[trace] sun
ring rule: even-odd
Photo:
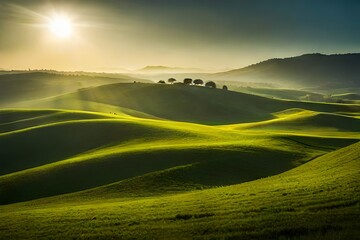
[[[71,21],[68,17],[59,15],[50,19],[48,26],[49,30],[58,37],[61,38],[67,38],[72,35],[73,27]]]

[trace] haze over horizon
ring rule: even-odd
[[[196,68],[211,70],[218,70],[242,67],[271,58],[282,58],[311,53],[331,54],[359,52],[360,29],[356,26],[360,19],[360,2],[352,0],[287,1],[283,0],[267,1],[258,0],[228,1],[168,1],[162,0],[154,1],[136,0],[110,1],[82,1],[2,0],[0,8],[0,30],[2,34],[0,41],[0,68],[9,69],[33,69],[80,70],[133,69],[139,69],[147,65]],[[66,17],[62,23],[57,16]]]

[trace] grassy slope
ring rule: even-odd
[[[93,113],[49,110],[29,111],[4,110],[0,114],[8,130],[0,135],[0,144],[4,147],[0,153],[1,165],[0,190],[4,196],[0,203],[19,201],[81,190],[114,182],[124,179],[167,168],[191,164],[184,172],[189,182],[207,186],[232,184],[267,176],[282,172],[329,150],[328,146],[338,148],[335,142],[326,143],[327,148],[315,146],[324,140],[320,139],[313,146],[279,136],[264,136],[256,134],[244,134],[238,131],[225,130],[221,128],[185,123],[135,118],[126,116]],[[343,144],[349,144],[345,140]]]
[[[92,202],[84,202],[82,196],[69,202],[63,201],[63,197],[50,199],[46,204],[44,200],[1,207],[0,224],[2,238],[90,238],[155,239],[186,239],[190,238],[203,239],[215,238],[228,239],[287,239],[291,237],[298,239],[358,239],[360,226],[360,195],[360,143],[358,143],[325,155],[283,174],[242,184],[219,188],[179,194],[143,198],[139,197],[113,198],[103,199],[101,191],[89,192],[95,195]],[[113,187],[111,191],[117,191]]]
[[[274,113],[275,119],[265,121],[242,124],[224,125],[225,129],[249,130],[254,131],[261,131],[278,132],[297,133],[297,134],[313,132],[314,133],[318,132],[320,134],[324,136],[335,135],[339,134],[343,136],[345,132],[349,136],[359,136],[360,128],[360,119],[358,118],[345,115],[311,111],[300,109],[290,109],[280,112]]]
[[[353,136],[334,134],[325,138],[321,137],[321,131],[316,135],[303,132],[301,136],[277,133],[264,135],[255,131],[246,133],[236,130],[226,129],[222,126],[216,127],[187,123],[146,119],[131,117],[125,114],[121,115],[104,114],[78,111],[50,110],[0,110],[1,119],[0,124],[0,143],[3,148],[0,154],[1,163],[0,190],[5,197],[0,200],[3,204],[82,190],[164,169],[191,164],[182,173],[182,179],[189,183],[206,187],[232,184],[251,180],[283,172],[316,156],[356,141],[360,136]]]
[[[80,97],[78,93],[73,93],[71,94],[66,94],[59,96],[46,98],[38,100],[35,100],[24,102],[19,103],[13,106],[15,107],[28,108],[32,109],[34,108],[38,109],[47,108],[59,109],[76,110],[88,111],[104,113],[123,116],[129,116],[152,119],[162,119],[152,115],[132,109],[127,108],[116,105],[107,104],[94,101],[85,100]]]
[[[335,94],[330,97],[337,99],[353,100],[360,100],[360,94],[354,93],[343,93],[341,94]]]
[[[206,124],[221,124],[251,122],[255,121],[268,120],[274,118],[272,113],[285,110],[291,108],[301,108],[315,111],[335,113],[336,112],[360,112],[360,105],[332,104],[307,102],[285,101],[272,99],[236,92],[192,86],[133,83],[129,84],[124,84],[114,84],[85,89],[74,93],[45,101],[34,103],[30,103],[25,107],[72,108],[75,106],[79,109],[97,111],[102,108],[93,106],[94,103],[99,104],[106,104],[106,106],[114,106],[148,114],[159,118]]]
[[[26,109],[4,109],[0,111],[0,133],[10,132],[26,128],[34,127],[58,122],[70,121],[74,120],[97,119],[102,119],[115,118],[115,116],[108,114],[103,114],[92,112],[79,111],[75,111],[47,109],[32,110]]]
[[[299,100],[303,97],[308,96],[306,95],[314,96],[318,98],[322,98],[324,96],[321,94],[303,90],[288,89],[276,88],[263,88],[247,87],[243,87],[233,86],[229,85],[230,89],[232,90],[250,94],[253,94],[265,97],[292,100]]]

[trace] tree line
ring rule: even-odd
[[[194,80],[190,78],[185,78],[182,82],[178,82],[175,78],[169,78],[167,81],[167,83],[171,84],[179,84],[192,85],[203,86],[211,88],[217,88],[217,86],[215,82],[213,81],[207,81],[204,85],[204,81],[201,79],[196,79]],[[166,84],[166,82],[163,80],[161,80],[157,82],[161,84]],[[224,90],[228,90],[228,87],[225,85],[223,85],[222,88]]]

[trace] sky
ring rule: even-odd
[[[99,0],[0,0],[0,69],[41,69],[103,71],[119,71],[123,69],[136,69],[151,65],[199,68],[213,71],[238,68],[271,58],[281,58],[310,53],[322,53],[327,54],[360,52],[360,1],[354,0],[210,0]],[[52,30],[51,23],[59,17],[66,18],[71,28],[71,35],[61,38]]]

